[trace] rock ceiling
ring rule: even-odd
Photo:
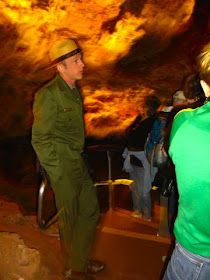
[[[32,120],[31,105],[35,91],[44,83],[55,75],[54,69],[46,71],[42,69],[49,63],[47,52],[55,39],[67,37],[76,38],[84,50],[84,60],[86,65],[84,77],[80,84],[82,89],[86,111],[85,117],[87,134],[99,137],[121,134],[137,114],[137,108],[146,94],[154,93],[162,99],[169,99],[174,91],[181,87],[182,79],[194,70],[195,58],[201,47],[208,41],[208,22],[209,16],[206,1],[198,0],[196,4],[194,0],[62,0],[0,0],[0,83],[1,89],[0,100],[1,104],[0,109],[1,118],[0,127],[0,138],[25,134],[30,131]]]

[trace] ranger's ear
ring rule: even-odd
[[[206,98],[210,97],[210,86],[203,80],[201,80],[200,83],[202,87],[206,97],[208,97]]]
[[[58,63],[60,64],[56,65],[57,70],[62,73],[63,72],[65,67],[64,66],[62,63]]]

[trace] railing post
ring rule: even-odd
[[[114,187],[112,179],[111,168],[111,151],[107,150],[108,166],[108,179],[109,195],[109,211],[112,212],[113,210],[113,202],[114,198],[113,200],[114,192]]]

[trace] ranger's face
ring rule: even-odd
[[[75,55],[66,59],[65,62],[66,62],[65,73],[68,77],[68,78],[74,82],[77,80],[78,80],[82,79],[83,75],[83,72],[84,64],[82,60],[82,56],[81,53],[79,53]]]
[[[76,80],[78,80],[82,79],[83,75],[83,72],[84,64],[82,60],[82,55],[83,54],[79,53],[66,59],[61,63],[57,65],[57,68],[59,72],[65,81],[71,86],[73,86]]]

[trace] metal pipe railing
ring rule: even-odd
[[[109,189],[109,211],[112,212],[114,207],[113,203],[114,199],[114,186],[117,185],[122,184],[130,186],[131,185],[133,181],[132,180],[124,179],[117,179],[113,181],[112,178],[112,168],[111,151],[119,151],[123,150],[118,147],[115,147],[106,145],[104,146],[93,146],[88,148],[89,151],[106,151],[108,163],[108,180],[102,181],[100,181],[94,184],[94,186],[107,185]],[[49,177],[43,167],[40,165],[41,172],[43,179],[43,181],[41,182],[39,191],[38,196],[38,211],[37,220],[38,224],[41,229],[45,229],[49,228],[52,224],[56,222],[57,218],[64,209],[62,209],[49,220],[47,222],[43,217],[43,201],[45,191],[47,187],[50,187]]]

